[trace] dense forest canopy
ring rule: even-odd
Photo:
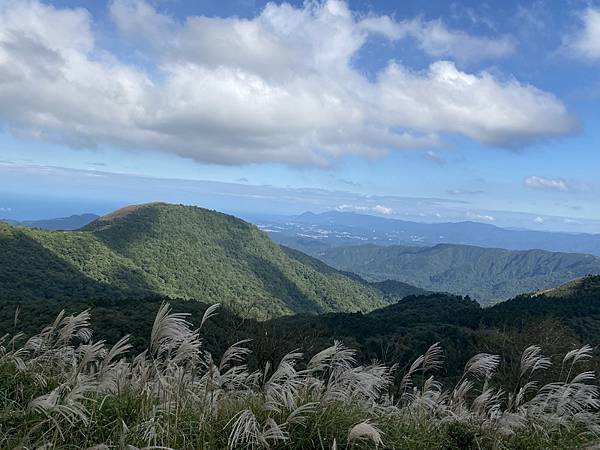
[[[441,244],[434,247],[421,247],[361,245],[315,250],[312,254],[327,263],[341,270],[352,271],[371,281],[380,281],[391,279],[403,282],[432,291],[449,292],[460,295],[469,295],[484,304],[489,304],[508,299],[523,293],[556,287],[575,278],[593,274],[600,274],[600,257],[585,254],[559,253],[540,250],[524,250],[520,251],[449,244]]]

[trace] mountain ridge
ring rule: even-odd
[[[458,295],[469,295],[486,304],[508,299],[527,292],[553,288],[581,276],[600,274],[600,258],[592,255],[552,252],[541,250],[511,250],[452,244],[441,244],[431,247],[407,246],[379,246],[372,244],[338,247],[316,252],[314,256],[340,270],[353,272],[370,281],[396,280],[431,291],[446,292]]]
[[[315,246],[316,242],[308,242],[307,237],[317,241],[321,247],[331,247],[363,244],[369,242],[384,245],[409,245],[432,246],[440,243],[459,244],[513,250],[527,250],[536,249],[559,252],[589,253],[600,257],[600,234],[540,231],[532,230],[517,230],[499,227],[493,224],[470,221],[438,223],[423,223],[350,212],[328,211],[320,214],[309,213],[281,218],[272,217],[261,220],[257,218],[253,221],[262,228],[268,229],[272,238],[277,242],[303,250],[302,245],[306,245],[306,251]]]

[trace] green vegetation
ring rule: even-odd
[[[184,299],[194,299],[207,303],[221,302],[240,315],[263,319],[294,313],[319,313],[337,311],[369,311],[398,299],[397,293],[381,292],[377,286],[339,272],[305,255],[279,247],[254,226],[231,216],[195,207],[160,204],[151,204],[125,208],[95,221],[78,231],[54,231],[15,227],[0,222],[0,298],[7,300],[88,300],[137,298],[158,295]],[[419,289],[403,286],[402,294],[419,293]]]
[[[556,287],[575,278],[593,274],[600,274],[600,257],[582,254],[556,253],[539,250],[515,251],[460,245],[441,244],[434,247],[413,247],[393,246],[383,247],[372,245],[341,247],[320,251],[316,255],[326,263],[341,270],[355,272],[369,281],[398,280],[430,291],[447,292],[460,295],[468,295],[478,300],[483,304],[488,304],[514,297],[522,293]]]
[[[522,295],[508,301],[500,303],[485,311],[484,324],[495,326],[510,326],[522,329],[533,323],[548,317],[554,318],[567,328],[570,334],[580,341],[598,342],[600,338],[600,276],[590,276],[575,280],[557,288],[540,293]]]
[[[88,311],[73,315],[59,314],[52,324],[24,342],[19,335],[0,339],[0,448],[143,448],[212,449],[272,448],[300,449],[373,448],[418,449],[579,448],[597,443],[600,437],[599,390],[593,375],[585,369],[592,358],[590,346],[577,347],[559,359],[560,373],[548,382],[543,374],[553,365],[538,346],[528,346],[518,358],[517,377],[505,384],[499,377],[500,357],[482,352],[468,359],[457,381],[447,388],[434,379],[435,373],[443,367],[443,351],[437,343],[432,345],[403,371],[380,364],[357,365],[355,352],[338,342],[308,358],[294,351],[252,372],[245,364],[249,352],[243,341],[232,345],[216,360],[207,350],[185,314],[171,312],[167,303],[158,308],[145,351],[132,358],[128,336],[109,346],[93,339]],[[199,326],[209,323],[217,308],[206,309]]]
[[[397,280],[366,282],[356,274],[339,271],[301,252],[275,245],[255,227],[233,217],[192,207],[157,204],[122,209],[77,231],[54,232],[0,224],[0,336],[0,411],[0,448],[89,448],[102,444],[112,448],[166,447],[171,448],[395,448],[418,449],[575,448],[600,442],[600,398],[592,372],[600,369],[598,351],[584,344],[600,341],[600,275],[580,278],[556,288],[519,296],[485,309],[469,297],[430,293]],[[524,253],[520,267],[543,261],[562,271],[565,261]],[[210,304],[222,301],[227,306],[218,310],[218,319],[208,320],[216,310]],[[486,255],[478,254],[481,272],[486,263]],[[460,267],[463,256],[454,256],[451,264]],[[579,255],[573,255],[572,270],[580,264]]]
[[[570,288],[568,297],[560,298],[543,295],[524,295],[485,309],[469,298],[440,294],[407,297],[392,305],[367,313],[337,313],[286,316],[266,321],[258,321],[241,317],[224,308],[220,312],[218,326],[206,325],[205,348],[215,355],[221,355],[231,342],[248,339],[252,354],[248,362],[252,370],[275,362],[288,352],[298,349],[310,356],[337,340],[357,350],[357,359],[364,365],[376,360],[405,369],[434,342],[440,342],[449,358],[437,377],[449,381],[456,381],[471,354],[484,351],[503,355],[504,376],[509,380],[524,348],[533,343],[541,345],[553,358],[585,343],[600,341],[600,277],[590,277],[577,282],[578,289]],[[95,331],[95,339],[114,343],[127,334],[132,335],[131,343],[137,353],[148,346],[152,320],[164,299],[159,297],[112,300],[64,301],[5,301],[0,309],[0,329],[9,334],[20,330],[29,338],[62,310],[72,313],[88,309],[92,310],[92,326]],[[198,326],[209,305],[194,301],[171,301],[174,311],[190,313],[189,321]]]

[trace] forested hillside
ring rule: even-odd
[[[556,287],[578,277],[594,274],[600,274],[600,258],[592,255],[550,252],[539,250],[515,251],[460,245],[441,244],[434,247],[377,246],[370,245],[339,247],[314,253],[323,261],[341,270],[352,271],[369,280],[374,281],[393,279],[429,290],[470,296],[485,304],[493,303],[511,298],[523,293]]]
[[[318,313],[336,311],[366,311],[383,306],[393,300],[375,286],[337,271],[304,255],[282,249],[256,227],[234,217],[195,207],[160,204],[151,204],[126,208],[99,219],[79,231],[51,231],[18,227],[0,223],[0,300],[80,300],[134,298],[157,294],[174,298],[194,299],[207,303],[223,303],[239,314],[263,319],[293,313]],[[406,294],[420,293],[418,289],[407,287]]]

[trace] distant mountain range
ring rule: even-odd
[[[50,230],[75,230],[80,228],[101,217],[95,214],[85,213],[87,214],[75,215],[67,217],[42,220],[38,220],[18,221],[6,219],[0,219],[2,221],[15,226],[23,226],[35,228],[40,228]]]
[[[485,304],[493,303],[514,297],[521,293],[556,287],[575,278],[592,274],[600,274],[600,257],[582,254],[551,252],[540,250],[515,251],[462,245],[442,244],[433,247],[381,246],[369,244],[356,246],[336,247],[317,251],[312,254],[328,264],[341,270],[353,272],[370,281],[396,280],[429,290],[470,296]]]
[[[342,273],[300,252],[278,246],[255,226],[234,217],[196,207],[162,204],[150,204],[124,208],[94,221],[77,231],[60,232],[34,228],[16,227],[0,222],[0,300],[71,300],[141,298],[151,295],[161,295],[173,298],[194,299],[209,303],[223,303],[239,314],[263,319],[293,313],[319,313],[337,311],[367,311],[384,306],[406,295],[425,292],[399,282],[383,283],[369,283],[354,275]]]
[[[600,234],[580,234],[507,229],[488,224],[473,222],[443,223],[421,223],[346,212],[331,211],[319,214],[305,213],[298,216],[285,216],[257,217],[250,220],[269,233],[276,242],[311,253],[331,247],[366,244],[389,245],[432,246],[439,244],[460,244],[512,250],[523,250],[538,249],[558,252],[587,253],[600,256]]]

